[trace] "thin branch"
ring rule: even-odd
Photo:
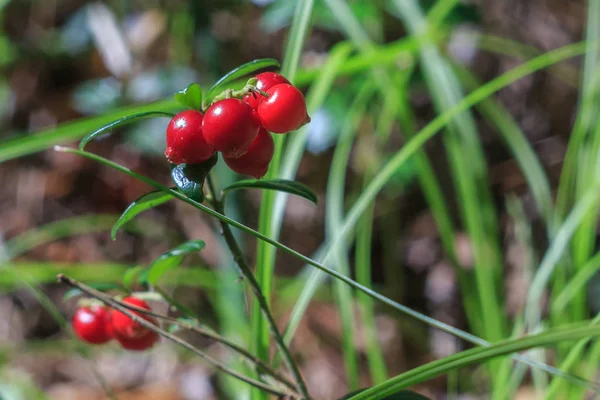
[[[215,332],[190,323],[179,320],[179,319],[163,315],[150,310],[133,305],[112,299],[120,305],[128,309],[154,317],[170,323],[175,324],[198,334],[202,336],[216,341],[237,352],[251,362],[255,364],[258,368],[262,370],[290,389],[294,391],[296,390],[294,384],[284,377],[275,371],[263,361],[242,347]]]
[[[101,301],[110,307],[124,314],[140,325],[184,347],[211,364],[219,370],[262,390],[281,397],[287,396],[293,398],[298,398],[296,394],[285,392],[257,380],[247,377],[228,367],[222,363],[199,350],[189,343],[178,337],[158,327],[151,322],[146,320],[122,305],[117,301],[105,294],[62,274],[58,274],[57,279],[60,283],[65,283],[71,286],[79,289],[83,292]]]
[[[235,261],[239,267],[242,274],[249,283],[252,290],[268,323],[270,330],[282,355],[283,360],[294,378],[298,392],[303,395],[306,400],[310,399],[306,385],[302,377],[298,367],[294,361],[279,331],[276,323],[270,311],[268,304],[256,279],[251,269],[244,259],[243,253],[238,244],[233,234],[229,225],[223,221],[219,219],[223,236]],[[213,199],[213,204],[216,212],[224,215],[224,206],[222,200],[216,190],[210,174],[207,177],[208,187]]]

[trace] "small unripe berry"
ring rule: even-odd
[[[259,103],[257,110],[260,121],[265,128],[274,133],[286,133],[297,129],[310,121],[310,118],[307,113],[305,98],[302,93],[295,87],[289,84],[279,84],[267,90],[268,98]]]
[[[206,141],[219,151],[226,157],[235,158],[242,156],[248,149],[257,135],[260,127],[260,122],[251,107],[242,100],[234,98],[230,98],[219,101],[211,106],[207,111],[202,122],[202,128]]]
[[[213,155],[215,151],[214,147],[206,142],[202,130],[203,113],[192,110],[186,110],[176,115],[170,122],[167,128],[166,137],[167,148],[165,154],[170,163],[177,164],[195,164],[200,163],[208,159]]]
[[[273,72],[264,72],[255,76],[256,80],[257,78],[256,88],[265,92],[272,87],[279,84],[289,84],[290,82],[283,76],[277,73]],[[258,93],[249,93],[244,96],[244,101],[248,103],[253,109],[257,109],[259,103],[263,101],[266,97]]]
[[[73,317],[72,323],[75,334],[83,341],[94,344],[102,344],[112,340],[112,335],[109,328],[110,326],[111,320],[110,312],[104,307],[95,305],[90,307],[82,307],[77,309]]]
[[[238,158],[231,158],[223,157],[224,161],[232,170],[241,174],[249,175],[258,179],[265,175],[267,171],[274,152],[274,142],[270,133],[264,128],[262,126],[256,138],[250,146],[246,154]]]

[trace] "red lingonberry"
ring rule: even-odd
[[[196,164],[205,161],[211,157],[215,151],[214,147],[206,142],[202,130],[203,113],[192,110],[187,110],[177,114],[170,122],[167,128],[166,135],[166,139],[167,147],[165,153],[168,160],[174,164]]]
[[[305,98],[301,92],[295,87],[289,84],[279,84],[265,91],[270,96],[260,103],[257,110],[258,115],[263,126],[268,130],[275,133],[284,133],[295,130],[311,120],[307,113]]]
[[[115,338],[123,348],[129,350],[140,351],[145,350],[151,347],[156,343],[157,343],[160,337],[156,332],[152,331],[148,331],[145,335],[136,338],[132,338],[124,337],[119,335],[115,335]]]
[[[279,84],[289,84],[290,82],[283,76],[277,73],[273,72],[264,72],[254,76],[258,80],[256,84],[256,88],[261,90],[266,91],[272,87]],[[266,97],[258,93],[249,93],[244,96],[244,101],[246,102],[254,109],[258,108],[259,103],[263,101]]]
[[[257,179],[265,175],[267,171],[274,152],[274,143],[270,133],[265,128],[261,127],[257,136],[248,149],[247,153],[238,158],[233,158],[223,157],[224,161],[232,170],[241,174],[251,175]]]
[[[219,101],[211,106],[207,111],[202,122],[202,127],[206,141],[212,145],[226,157],[235,158],[239,157],[245,154],[251,144],[256,137],[260,127],[260,123],[253,110],[248,104],[239,99],[234,98],[230,98]]]
[[[150,330],[128,316],[121,312],[113,309],[112,316],[112,325],[115,338],[136,339],[147,335]],[[133,297],[127,297],[123,299],[123,303],[149,310],[151,309],[145,300]],[[131,312],[147,321],[157,325],[156,319],[150,316],[141,313],[137,311],[130,310]]]
[[[100,344],[105,343],[111,340],[112,336],[108,328],[110,324],[110,312],[104,307],[95,305],[90,307],[82,307],[77,309],[73,317],[73,321],[72,322],[74,331],[81,340],[94,344]]]

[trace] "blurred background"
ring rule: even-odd
[[[265,57],[282,60],[296,2],[289,0],[174,0],[170,1],[0,0],[0,250],[3,257],[0,275],[0,392],[1,399],[106,399],[99,376],[124,399],[245,399],[248,387],[224,377],[188,353],[165,341],[148,353],[126,353],[114,345],[89,348],[71,339],[64,327],[76,307],[74,299],[62,300],[67,289],[54,283],[56,272],[63,272],[91,284],[106,285],[120,282],[125,271],[148,263],[185,239],[200,238],[207,242],[207,249],[166,278],[164,285],[172,295],[204,316],[207,324],[249,346],[248,308],[230,260],[213,228],[213,221],[181,202],[171,202],[144,213],[112,242],[109,231],[117,217],[130,203],[150,189],[145,184],[83,158],[52,151],[52,144],[71,144],[95,128],[155,100],[159,109],[174,111],[180,107],[169,98],[193,81],[207,88],[224,73],[245,62]],[[308,256],[314,253],[325,239],[328,173],[338,140],[349,129],[357,132],[344,179],[346,208],[352,204],[379,163],[401,148],[406,138],[433,119],[446,106],[435,101],[430,71],[418,65],[419,45],[405,40],[418,29],[393,2],[380,0],[316,1],[295,83],[309,94],[336,45],[348,39],[359,48],[369,42],[376,53],[346,66],[311,113],[312,123],[306,128],[306,147],[296,177],[319,194],[319,206],[290,196],[279,241]],[[497,224],[493,232],[500,274],[495,282],[501,309],[507,324],[522,313],[534,263],[547,248],[547,224],[512,146],[498,131],[502,121],[512,121],[542,167],[553,193],[557,185],[571,129],[576,118],[581,59],[574,59],[529,76],[498,92],[494,108],[472,113],[477,151],[465,144],[459,151],[483,176],[487,199]],[[370,261],[372,286],[388,297],[446,323],[485,336],[466,311],[456,265],[468,274],[477,267],[472,242],[465,226],[465,203],[457,189],[449,145],[438,135],[425,146],[430,172],[436,177],[451,225],[454,254],[449,255],[423,186],[423,160],[413,157],[395,174],[373,208]],[[455,69],[463,91],[468,91],[537,55],[584,39],[587,11],[584,0],[465,0],[458,2],[415,1],[422,16],[433,11],[434,47]],[[297,330],[292,347],[315,399],[335,399],[353,387],[371,385],[363,326],[357,319],[354,346],[359,355],[359,382],[348,382],[342,351],[342,326],[334,297],[325,286],[318,290]],[[469,346],[456,339],[376,304],[372,322],[388,373],[393,375]],[[163,158],[166,118],[138,121],[90,144],[88,149],[169,185],[169,169]],[[434,398],[488,398],[489,385],[484,368],[475,368],[431,381],[415,389]],[[273,308],[283,328],[302,288],[303,264],[288,255],[278,253]],[[355,104],[373,68],[383,65],[403,100],[403,113],[390,109],[385,96],[376,96],[363,107]],[[261,192],[247,191],[238,195],[227,207],[232,216],[255,228]],[[191,341],[234,366],[242,363],[217,345],[188,336]],[[512,398],[534,398],[528,375]],[[255,239],[241,235],[250,261],[255,260]],[[363,30],[356,31],[335,6],[341,3]],[[219,164],[217,177],[222,184],[237,179]],[[586,303],[584,316],[597,311],[598,301]],[[348,259],[353,270],[355,256],[352,248]],[[386,146],[376,140],[383,130]]]

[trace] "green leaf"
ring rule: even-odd
[[[123,285],[126,289],[130,290],[133,283],[134,279],[140,275],[140,273],[144,268],[140,266],[136,266],[136,267],[127,269],[123,275],[122,281]]]
[[[396,393],[401,389],[419,384],[452,371],[487,361],[496,357],[507,355],[538,347],[546,347],[560,344],[565,342],[600,336],[600,325],[589,325],[589,321],[586,321],[558,328],[553,328],[541,333],[518,338],[500,341],[485,347],[481,346],[460,352],[442,359],[431,362],[412,369],[359,393],[353,395],[350,399],[355,400],[369,400],[386,399],[389,394]],[[600,387],[596,384],[574,376],[578,382],[591,390],[598,392]]]
[[[106,283],[96,283],[87,285],[99,291],[105,292],[111,290],[118,290],[122,292],[127,292],[121,285],[113,283]],[[80,289],[72,288],[66,292],[63,296],[63,301],[66,301],[83,293]]]
[[[429,400],[429,398],[415,392],[403,390],[396,393],[386,397],[381,400]],[[356,395],[368,389],[361,389],[347,394],[338,400],[347,400]]]
[[[149,267],[147,275],[147,281],[151,284],[155,284],[161,276],[169,270],[180,265],[185,255],[195,252],[201,251],[205,246],[205,242],[201,240],[193,240],[184,243],[173,249],[163,254],[154,261]]]
[[[189,164],[171,165],[171,177],[176,186],[183,194],[191,199],[201,203],[204,199],[203,188],[204,181],[207,175],[217,162],[218,158],[218,154],[216,153],[208,160],[199,164]]]
[[[310,188],[298,182],[284,179],[262,180],[253,180],[242,180],[234,183],[223,190],[223,194],[226,194],[228,191],[238,189],[258,189],[273,190],[293,194],[304,198],[316,204],[317,202],[317,196]]]
[[[220,79],[210,88],[206,94],[207,101],[211,101],[219,93],[226,84],[262,69],[269,68],[279,68],[280,64],[277,60],[270,58],[264,58],[251,61],[240,66],[234,69],[225,75]]]
[[[137,120],[148,118],[159,117],[164,117],[173,118],[175,114],[159,111],[151,111],[131,115],[121,118],[101,127],[95,131],[89,134],[82,139],[79,144],[79,149],[83,150],[87,143],[109,130],[113,128],[133,122]]]
[[[124,225],[142,212],[162,204],[174,198],[173,196],[160,190],[156,190],[143,195],[131,203],[118,219],[115,223],[111,231],[111,237],[115,241],[118,230]]]
[[[198,111],[202,109],[202,91],[199,85],[193,82],[184,89],[177,92],[174,96],[180,103],[189,108]]]

